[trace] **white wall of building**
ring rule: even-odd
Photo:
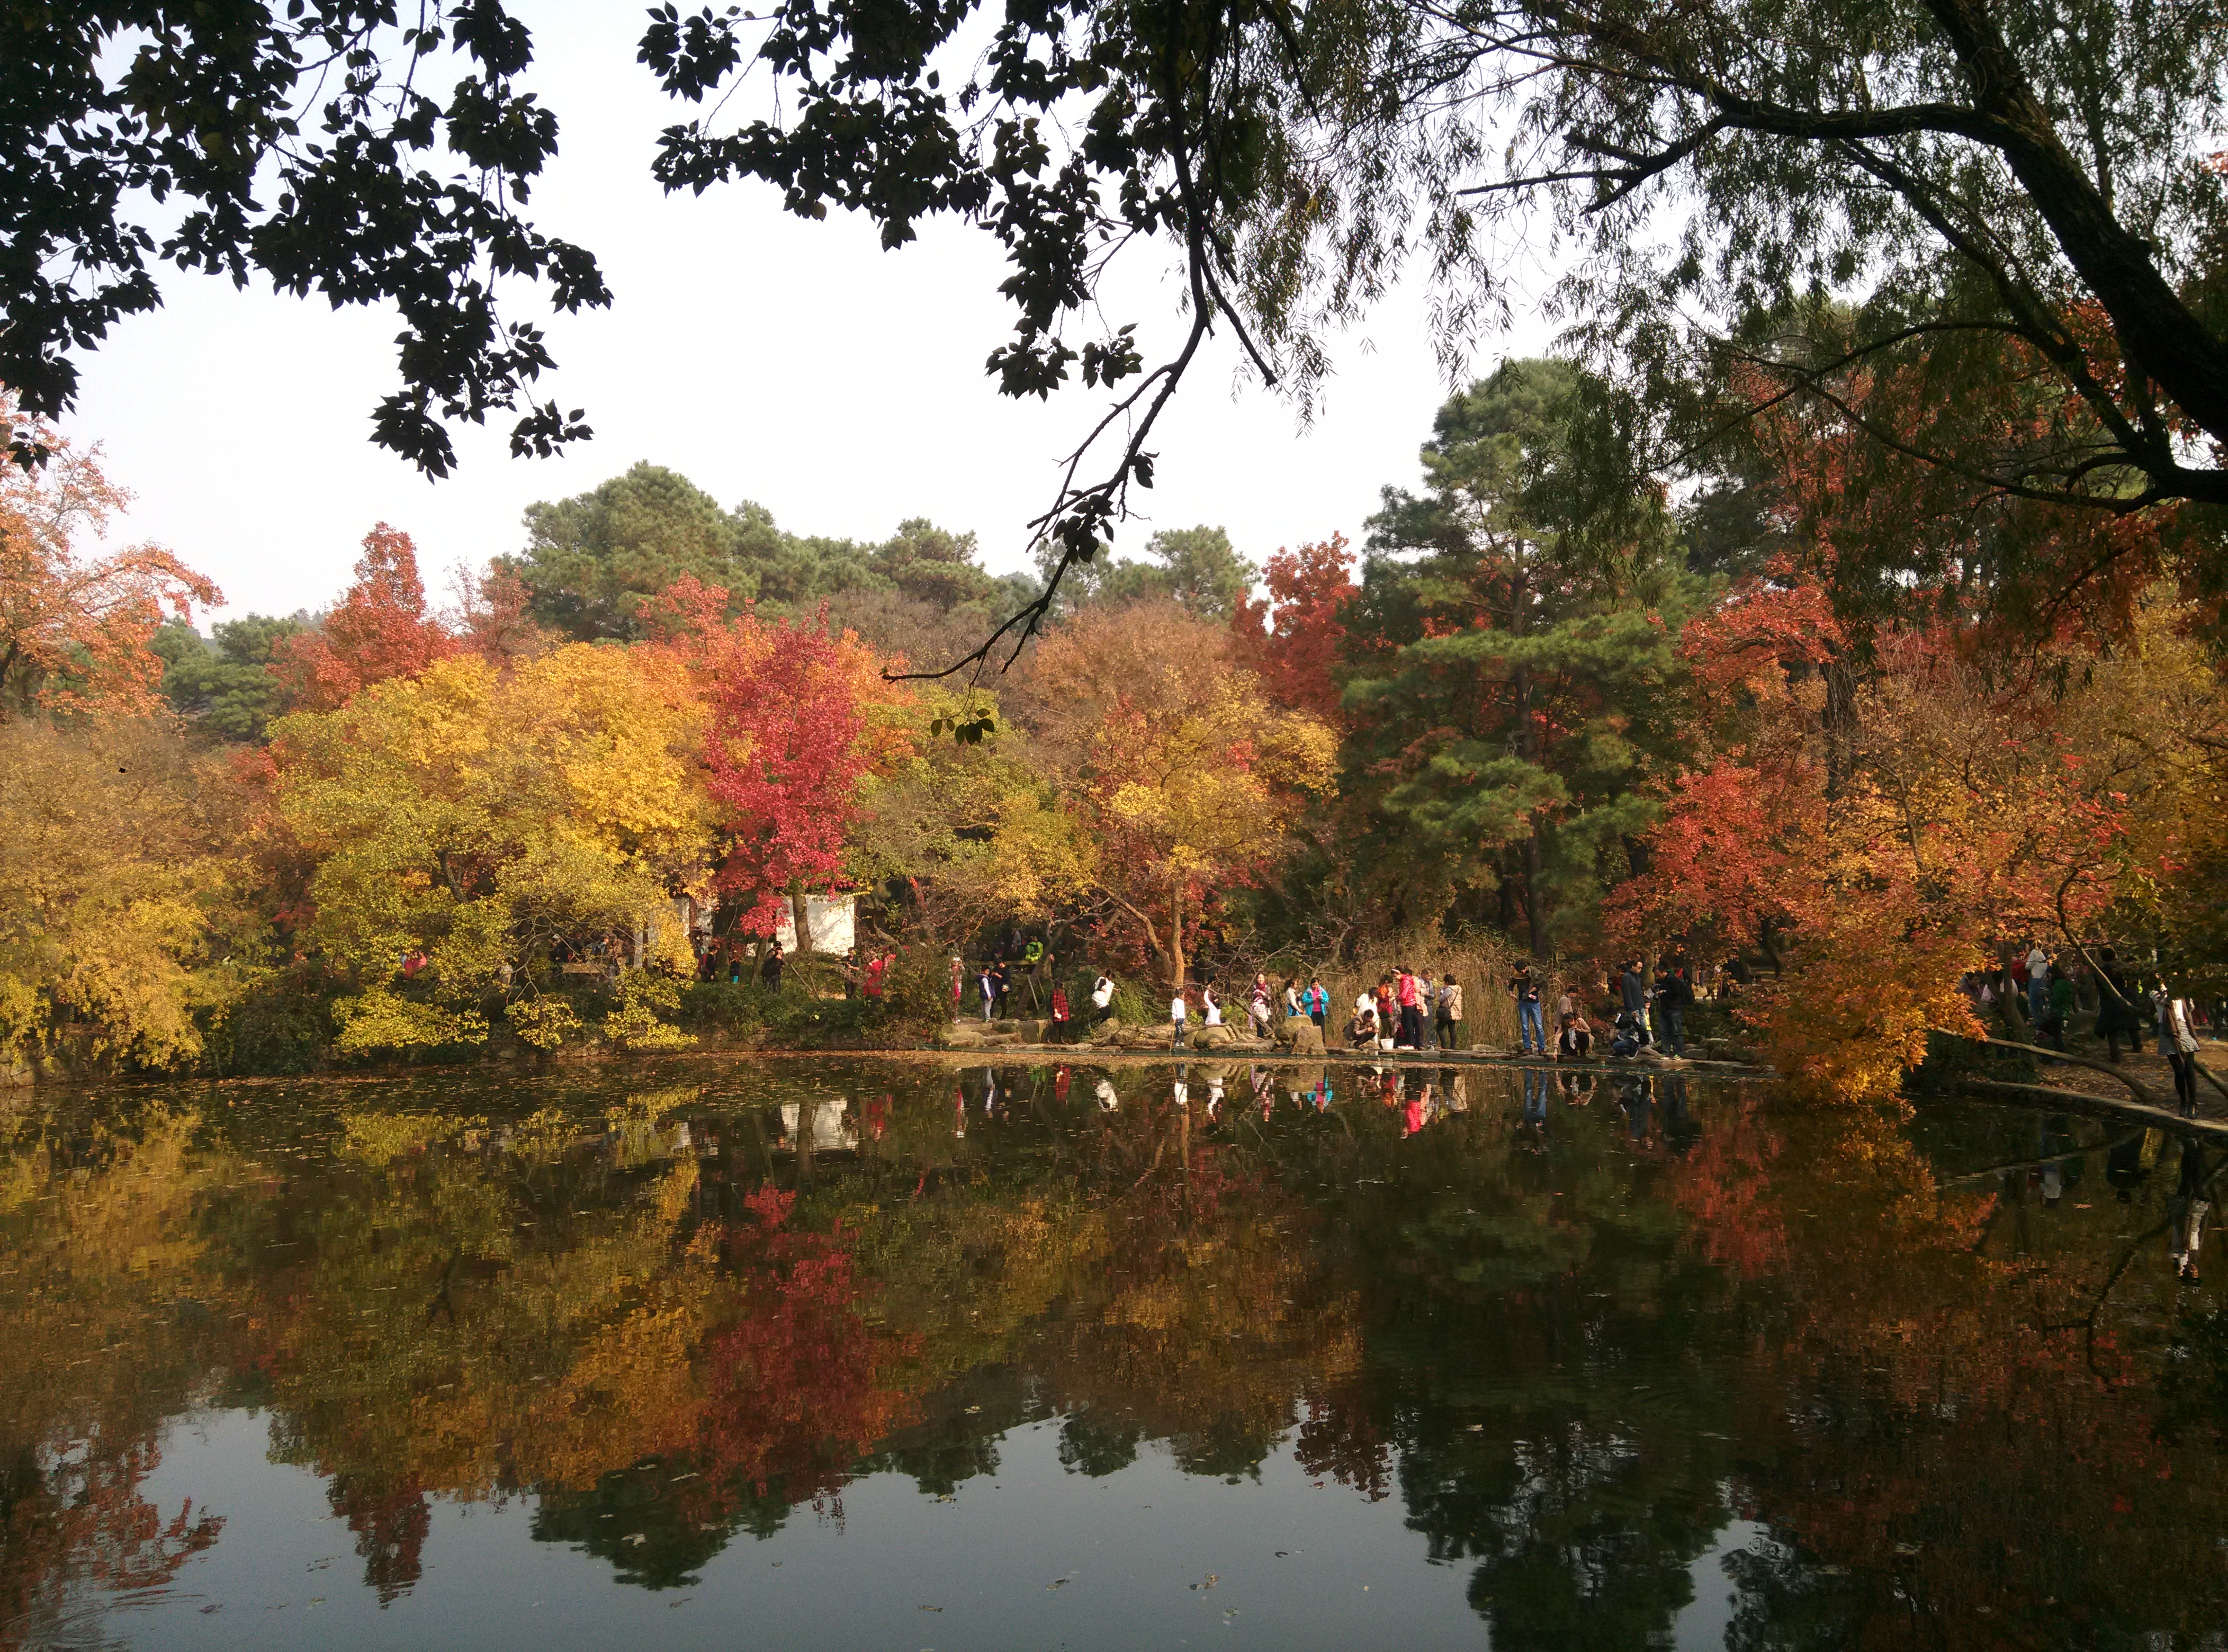
[[[807,920],[815,951],[842,955],[855,945],[855,895],[845,894],[829,897],[807,896],[805,901]],[[786,910],[774,936],[785,954],[797,951],[794,916]]]

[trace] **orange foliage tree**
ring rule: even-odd
[[[103,474],[97,449],[79,448],[41,421],[24,419],[6,392],[0,390],[0,422],[29,426],[51,456],[39,471],[0,466],[0,717],[27,711],[142,713],[155,708],[163,666],[148,644],[168,617],[189,618],[192,605],[223,600],[213,583],[160,547],[139,545],[102,556],[81,556],[75,545],[80,535],[104,535],[112,515],[126,509],[131,496]]]
[[[2002,397],[1943,408],[1910,373],[1847,373],[1832,400],[1777,407],[1752,426],[1767,519],[1781,548],[1686,634],[1700,737],[1695,761],[1671,784],[1666,817],[1651,836],[1655,874],[1620,891],[1613,933],[1625,945],[1681,939],[1760,954],[1776,971],[1749,1010],[1776,1066],[1812,1092],[1866,1099],[1889,1094],[1924,1053],[1929,1029],[1979,1032],[1958,980],[2028,935],[2092,935],[2145,856],[2154,870],[2174,860],[2173,832],[2131,835],[2142,816],[2178,818],[2174,772],[2206,767],[2203,738],[2186,739],[2155,699],[2169,677],[2187,705],[2189,608],[2159,582],[2175,565],[2190,526],[2172,511],[2086,512],[2012,494],[1912,461],[1875,437],[1959,419],[2009,445],[2033,439],[2050,412]]]
[[[1759,991],[1749,1012],[1777,1067],[1811,1093],[1866,1100],[1888,1096],[1924,1055],[1930,1028],[1979,1033],[1959,977],[1989,961],[1999,938],[2089,921],[2110,902],[2128,821],[2128,796],[2090,765],[2081,726],[2034,682],[1997,686],[1965,658],[1948,626],[1911,627],[1876,634],[1864,678],[1843,690],[1828,680],[1845,636],[1815,584],[1753,582],[1683,641],[1719,742],[1672,784],[1665,818],[1651,836],[1656,875],[1627,885],[1613,903],[1620,939],[1755,948],[1783,970]]]
[[[1040,784],[1005,799],[993,849],[993,872],[1009,911],[1039,912],[1066,906],[1153,957],[1173,990],[1187,984],[1188,939],[1220,892],[1260,881],[1290,843],[1285,823],[1331,781],[1336,738],[1320,718],[1274,705],[1252,674],[1232,663],[1236,640],[1228,628],[1193,618],[1171,602],[1087,608],[1044,639],[1030,669],[1035,727],[1029,759]]]
[[[428,608],[413,544],[408,534],[381,522],[365,536],[351,586],[318,628],[282,639],[274,650],[274,669],[295,708],[313,711],[336,710],[367,685],[394,677],[414,676],[432,663],[460,651],[461,644]]]

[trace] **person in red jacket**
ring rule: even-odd
[[[1394,989],[1399,1016],[1396,1047],[1420,1049],[1422,1042],[1421,994],[1419,980],[1405,964],[1399,966]]]

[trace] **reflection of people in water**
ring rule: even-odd
[[[1661,1080],[1664,1137],[1667,1147],[1674,1153],[1684,1153],[1700,1138],[1700,1128],[1690,1112],[1687,1079],[1681,1074],[1665,1074]]]
[[[1545,1070],[1528,1067],[1522,1070],[1522,1111],[1514,1131],[1517,1150],[1529,1154],[1543,1154],[1546,1151],[1547,1118],[1547,1098],[1551,1093],[1552,1078]]]
[[[1403,1110],[1403,1123],[1402,1134],[1404,1137],[1415,1136],[1429,1123],[1432,1114],[1431,1086],[1427,1083],[1420,1085],[1415,1094],[1408,1099]]]
[[[1188,1066],[1179,1064],[1172,1087],[1172,1098],[1175,1105],[1181,1108],[1188,1108]]]
[[[1525,1123],[1544,1128],[1547,1116],[1547,1102],[1553,1079],[1552,1074],[1545,1069],[1526,1067],[1521,1073],[1523,1097],[1523,1119]]]
[[[1626,1079],[1623,1084],[1621,1104],[1627,1116],[1629,1134],[1632,1142],[1644,1148],[1652,1148],[1655,1144],[1653,1128],[1653,1105],[1649,1079]]]
[[[956,1138],[964,1138],[966,1134],[966,1100],[963,1085],[955,1080],[954,1092],[955,1108],[953,1133]]]
[[[2206,1169],[2202,1146],[2195,1138],[2183,1140],[2177,1189],[2169,1202],[2169,1258],[2179,1278],[2193,1284],[2199,1281],[2199,1262],[2204,1225],[2211,1207],[2206,1186]]]
[[[1225,1081],[1220,1069],[1212,1069],[1207,1085],[1206,1112],[1210,1120],[1217,1118],[1225,1098]]]
[[[1119,1111],[1119,1097],[1107,1077],[1102,1075],[1096,1082],[1095,1094],[1101,1111],[1109,1113]]]
[[[1595,1098],[1596,1079],[1592,1073],[1565,1073],[1558,1076],[1558,1084],[1565,1105],[1576,1107],[1588,1106]]]
[[[2042,1161],[2034,1174],[2046,1208],[2056,1208],[2066,1191],[2079,1183],[2082,1161],[2071,1131],[2068,1115],[2048,1115],[2040,1122],[2037,1157]]]
[[[2115,1190],[2117,1203],[2132,1204],[2135,1195],[2152,1173],[2142,1162],[2148,1131],[2139,1130],[2130,1132],[2112,1146],[2107,1156],[2106,1180]]]

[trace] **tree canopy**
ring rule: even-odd
[[[149,649],[163,661],[162,693],[171,708],[223,741],[258,741],[282,706],[281,687],[272,669],[280,642],[306,628],[306,617],[278,618],[253,614],[216,624],[206,638],[186,620],[170,620],[150,639]]]
[[[1386,487],[1358,569],[1341,535],[1269,554],[1264,598],[1225,532],[1207,527],[1157,535],[1145,560],[1092,561],[992,701],[974,684],[906,681],[1013,600],[968,535],[912,517],[880,543],[789,539],[753,560],[751,516],[650,465],[538,512],[528,551],[435,605],[403,529],[376,523],[338,600],[300,623],[248,617],[203,637],[176,612],[208,587],[159,548],[97,553],[83,539],[125,496],[80,449],[6,476],[4,599],[16,670],[0,727],[22,782],[0,790],[11,960],[0,982],[0,1059],[252,1071],[515,1041],[546,1051],[590,1030],[622,1050],[686,1042],[683,1027],[788,1013],[741,974],[738,952],[812,893],[857,893],[864,945],[906,950],[889,995],[844,1008],[845,1035],[879,1026],[911,1039],[948,1010],[947,959],[998,956],[1024,920],[1060,955],[1188,986],[1303,963],[1355,970],[1435,953],[1485,993],[1511,953],[1546,961],[1598,1008],[1607,967],[1642,952],[1727,968],[1743,1028],[1792,1082],[1821,1100],[1885,1100],[1943,1033],[1976,1033],[1969,974],[2044,940],[2072,960],[2112,945],[2185,995],[2228,983],[2217,886],[2228,862],[2222,609],[2199,581],[2171,578],[2201,506],[2112,515],[2025,498],[1974,511],[1824,402],[1785,400],[1751,420],[1736,468],[1683,496],[1648,475],[1649,405],[1609,372],[1552,357],[1508,362],[1437,408],[1412,485]],[[2013,541],[2065,568],[2110,551],[2112,570],[2055,610],[2007,601]],[[698,567],[761,581],[740,599]]]
[[[374,410],[375,440],[438,476],[455,464],[450,425],[522,407],[509,437],[512,452],[544,454],[589,433],[581,414],[534,398],[533,385],[552,362],[539,328],[501,313],[496,290],[505,279],[527,278],[567,312],[611,302],[594,257],[584,248],[541,233],[519,213],[557,144],[558,119],[522,83],[534,58],[530,30],[495,0],[431,7],[405,23],[387,3],[323,0],[277,9],[253,0],[179,7],[72,0],[10,11],[0,21],[0,381],[18,390],[29,413],[53,417],[74,400],[79,352],[96,346],[121,319],[160,307],[155,266],[166,263],[343,305],[394,304],[405,323],[395,343],[402,384]],[[10,434],[26,459],[48,447],[36,426],[16,424]]]
[[[1655,816],[1645,778],[1681,746],[1679,632],[1700,595],[1674,557],[1669,519],[1654,496],[1596,497],[1629,474],[1599,413],[1598,386],[1558,361],[1515,361],[1446,402],[1422,451],[1426,492],[1386,488],[1348,636],[1355,663],[1346,695],[1355,729],[1348,744],[1349,796],[1384,818],[1384,830],[1366,835],[1412,879],[1425,848],[1451,890],[1511,888],[1520,895],[1530,951],[1543,955],[1567,924],[1584,931],[1596,894],[1629,873],[1631,849]]]
[[[580,640],[637,640],[655,634],[647,607],[684,579],[723,591],[731,617],[752,604],[769,612],[803,612],[823,600],[855,600],[868,592],[882,592],[937,614],[980,607],[970,623],[982,623],[989,607],[1015,599],[1009,585],[983,569],[974,533],[954,534],[922,517],[904,520],[889,540],[877,544],[784,532],[765,508],[746,500],[730,510],[677,471],[643,461],[585,494],[529,506],[523,517],[528,538],[521,552],[495,559],[497,574],[517,580],[526,593],[526,615],[552,631]]]
[[[1081,453],[1033,528],[1054,547],[1054,570],[1091,565],[1156,465],[1156,418],[1215,330],[1232,337],[1252,372],[1307,398],[1326,372],[1326,331],[1362,313],[1408,259],[1423,259],[1450,349],[1498,314],[1509,293],[1491,251],[1504,231],[1550,223],[1572,254],[1558,298],[1597,364],[1644,396],[1649,419],[1633,462],[1668,478],[1744,472],[1743,434],[1759,412],[1796,406],[1853,432],[1873,463],[1930,472],[1936,509],[2005,515],[1994,562],[2001,578],[2063,592],[2111,571],[2126,541],[2058,560],[2019,503],[2122,517],[2170,502],[2228,503],[2213,445],[2228,439],[2228,182],[2210,156],[2224,101],[2220,20],[2204,4],[2166,14],[2110,3],[1994,12],[1970,0],[1901,0],[1865,13],[1751,1],[1700,12],[1639,0],[1575,11],[1559,3],[1305,9],[1220,0],[1141,10],[1085,3],[1005,15],[970,68],[957,45],[974,9],[866,5],[652,11],[639,56],[688,114],[663,133],[652,174],[669,191],[758,179],[802,215],[861,210],[896,247],[938,213],[979,223],[1005,248],[1015,328],[987,363],[1005,394],[1042,396],[1072,381],[1113,394],[1104,459]],[[308,0],[281,18],[259,4],[150,18],[102,3],[14,14],[4,38],[0,215],[10,260],[0,371],[36,415],[68,404],[79,353],[160,298],[151,266],[164,259],[345,302],[400,304],[404,386],[381,407],[376,438],[438,472],[452,462],[445,426],[524,402],[513,446],[538,452],[586,432],[579,417],[532,399],[548,358],[538,330],[496,312],[496,274],[533,277],[561,309],[608,301],[592,258],[519,215],[559,130],[529,89],[531,31],[494,3],[434,10],[407,26],[383,10]],[[1149,362],[1137,315],[1105,314],[1110,255],[1134,243],[1177,255],[1182,323],[1174,344]],[[2170,566],[2221,574],[2217,529],[2135,539]],[[142,204],[169,198],[185,212],[158,236]],[[755,70],[772,102],[730,95]]]
[[[42,421],[26,426],[50,453],[48,464],[36,472],[0,467],[0,720],[28,711],[140,710],[152,705],[164,663],[149,646],[166,622],[188,620],[194,603],[214,604],[221,599],[214,584],[158,547],[142,545],[101,554],[84,554],[80,541],[103,534],[129,497],[106,477],[96,453],[70,445]],[[0,387],[0,419],[15,417],[16,404]]]

